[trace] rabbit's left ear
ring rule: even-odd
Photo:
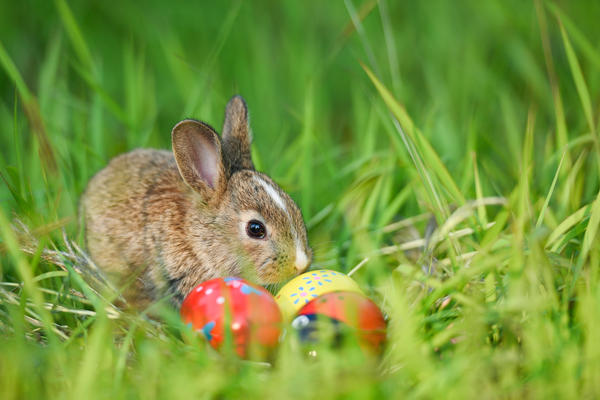
[[[248,119],[248,112],[246,104],[244,100],[240,95],[235,95],[228,103],[226,107],[224,125],[222,135],[222,142],[223,156],[229,175],[239,170],[245,169],[254,170],[254,166],[251,157],[251,134]]]
[[[176,163],[181,176],[188,186],[201,195],[205,202],[212,205],[218,204],[227,186],[227,179],[224,168],[221,151],[221,142],[216,132],[208,125],[199,121],[188,119],[178,123],[172,130],[172,147]]]

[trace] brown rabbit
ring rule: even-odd
[[[180,122],[172,129],[172,153],[164,150],[138,149],[117,157],[91,179],[81,202],[86,230],[87,246],[93,260],[108,273],[117,277],[126,288],[124,297],[139,307],[170,294],[175,305],[179,305],[187,294],[200,282],[216,277],[242,276],[261,284],[279,283],[305,270],[310,264],[312,253],[308,245],[306,230],[300,210],[291,198],[268,176],[254,169],[250,149],[251,138],[246,104],[241,96],[234,96],[226,107],[222,138],[206,123],[188,119]]]

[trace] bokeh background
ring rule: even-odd
[[[0,36],[5,49],[30,91],[37,96],[48,137],[65,178],[63,215],[73,215],[75,204],[89,177],[115,155],[137,147],[169,147],[170,129],[180,119],[193,116],[221,129],[224,105],[233,94],[242,93],[250,107],[258,164],[295,195],[308,219],[337,200],[352,180],[352,166],[397,150],[389,136],[397,136],[359,62],[367,64],[392,91],[441,156],[448,169],[465,190],[472,190],[461,173],[473,150],[479,154],[485,193],[505,194],[517,181],[525,122],[529,108],[536,110],[536,141],[541,145],[555,135],[553,98],[547,74],[538,19],[533,2],[434,1],[425,3],[403,2],[328,2],[312,1],[289,4],[268,1],[207,3],[203,2],[123,2],[119,5],[92,1],[50,2],[29,1],[4,3],[0,15]],[[4,72],[0,81],[3,168],[16,166],[15,144],[31,155],[36,146],[17,96],[14,82]],[[585,129],[585,123],[555,18],[547,14],[547,31],[556,83],[561,91],[565,116],[572,130]],[[559,5],[578,30],[593,46],[599,30],[595,18],[600,8],[596,2],[565,2]],[[591,93],[596,93],[598,75],[592,72],[598,59],[580,60]],[[404,164],[393,163],[395,188],[402,188],[410,179]],[[33,165],[25,169],[33,188],[41,187],[41,171]],[[16,206],[3,186],[2,196],[6,211]],[[19,142],[14,144],[15,103]],[[353,12],[361,25],[358,33],[351,20]],[[409,162],[408,157],[397,157],[399,162]],[[34,199],[45,198],[38,191]]]
[[[365,374],[359,362],[338,366],[333,355],[322,368],[300,367],[297,377],[283,367],[272,375],[251,368],[232,371],[203,354],[185,355],[177,339],[157,343],[137,332],[130,340],[139,352],[127,371],[123,355],[104,358],[102,346],[111,354],[129,354],[113,346],[112,325],[104,317],[57,313],[53,318],[70,337],[62,349],[73,343],[103,361],[104,380],[91,379],[93,368],[77,371],[76,365],[96,362],[74,356],[66,397],[85,394],[102,397],[94,390],[114,377],[112,397],[139,393],[143,374],[168,374],[155,392],[168,397],[201,392],[199,386],[177,380],[196,372],[200,382],[215,381],[208,395],[292,395],[298,386],[302,397],[317,393],[306,383],[315,378],[324,396],[382,396],[405,392],[416,396],[498,394],[505,390],[515,395],[591,395],[598,387],[593,378],[600,370],[597,345],[587,344],[598,330],[597,289],[579,309],[577,287],[596,287],[598,266],[596,201],[599,185],[598,109],[600,89],[600,2],[588,1],[302,1],[292,2],[266,1],[24,1],[0,2],[0,202],[2,234],[0,282],[22,282],[21,261],[36,275],[60,271],[40,258],[42,247],[64,250],[61,227],[69,238],[83,246],[77,219],[78,200],[90,177],[116,155],[138,147],[169,148],[172,125],[187,116],[205,121],[221,131],[225,103],[235,94],[244,95],[250,110],[255,164],[287,189],[303,211],[318,266],[347,271],[367,260],[354,277],[388,312],[393,322],[390,348],[377,376]],[[86,285],[67,274],[40,277],[46,301],[94,311],[99,304],[78,304],[61,296],[67,288]],[[7,284],[0,310],[3,331],[35,330],[15,323],[15,315],[27,315],[24,292]],[[10,240],[16,217],[40,240],[32,256],[20,258]],[[32,363],[55,365],[47,352],[14,349],[11,360],[30,372]],[[52,377],[38,371],[40,383],[27,389],[18,382],[4,394],[49,396]],[[0,381],[25,382],[24,376],[0,361]],[[438,246],[422,250],[428,230],[443,226]],[[473,199],[480,202],[456,223],[448,217]],[[98,324],[98,348],[88,346],[87,336]],[[479,266],[479,272],[464,276],[465,267]],[[229,382],[219,371],[229,371],[238,383]],[[468,229],[457,236],[443,236],[455,229]],[[9,298],[22,305],[10,312]],[[444,266],[427,272],[432,260]],[[166,351],[180,355],[178,361],[162,354]],[[260,385],[265,375],[273,385]],[[460,342],[469,331],[475,338]],[[200,371],[191,365],[214,366]]]

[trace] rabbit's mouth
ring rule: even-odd
[[[278,259],[273,257],[269,257],[264,260],[258,268],[257,278],[258,278],[260,284],[266,288],[283,286],[287,281],[295,276],[294,271],[287,268],[284,270],[281,265],[278,265]],[[283,273],[287,270],[290,273]]]
[[[274,257],[268,257],[268,258],[264,260],[262,264],[259,266],[259,270],[264,270],[266,266],[267,266],[274,261],[273,258]]]

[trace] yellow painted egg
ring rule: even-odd
[[[285,320],[289,320],[306,304],[315,298],[323,294],[339,291],[344,291],[362,293],[357,283],[348,276],[340,272],[329,270],[316,270],[309,271],[296,277],[287,283],[277,294],[275,298],[281,310],[283,316]]]

